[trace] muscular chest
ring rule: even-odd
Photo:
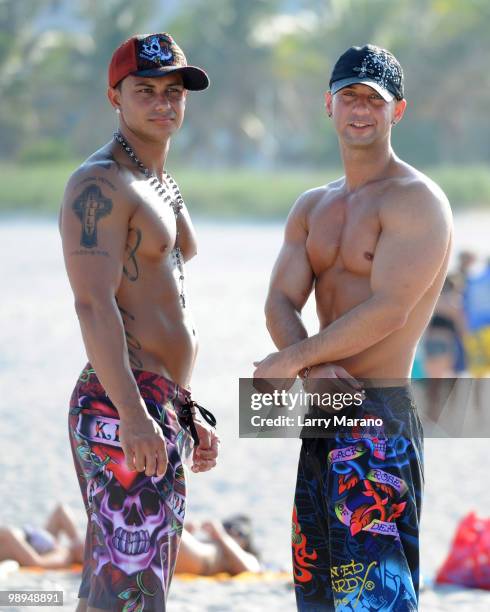
[[[340,273],[344,271],[367,277],[370,273],[380,231],[379,216],[379,203],[373,198],[366,197],[362,198],[353,196],[336,198],[323,203],[312,212],[309,219],[309,232],[307,242],[307,250],[310,261],[317,278],[328,270]]]
[[[177,231],[175,215],[172,208],[151,189],[144,185],[137,189],[135,200],[138,206],[129,224],[126,248],[126,258],[130,259],[135,256],[149,260],[158,260],[166,257],[175,245]]]

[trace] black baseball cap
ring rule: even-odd
[[[109,85],[114,88],[121,80],[130,75],[145,77],[160,77],[176,72],[181,73],[184,87],[189,90],[202,90],[207,88],[209,84],[209,79],[205,71],[195,66],[189,66],[182,50],[168,32],[133,36],[120,45],[113,54],[109,67],[108,76]]]
[[[371,44],[367,44],[362,47],[353,46],[340,56],[333,69],[329,84],[331,93],[335,94],[344,87],[358,83],[368,85],[376,91],[388,102],[395,98],[400,101],[404,97],[403,84],[403,72],[400,64],[393,54],[387,50]]]

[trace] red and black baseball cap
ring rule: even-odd
[[[135,35],[120,45],[113,54],[109,67],[108,74],[109,86],[114,87],[123,79],[129,75],[148,77],[160,77],[176,72],[182,75],[184,87],[189,90],[205,90],[209,85],[209,79],[205,71],[195,66],[189,66],[182,50],[168,33],[154,33],[156,34]]]

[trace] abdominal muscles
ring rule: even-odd
[[[129,282],[124,277],[118,290],[117,301],[124,325],[129,358],[132,368],[152,371],[168,378],[185,387],[189,385],[197,351],[197,334],[190,314],[188,298],[183,308],[178,281],[169,266],[142,266],[137,283]]]
[[[430,318],[435,298],[434,291],[429,291],[419,302],[411,312],[403,328],[396,329],[376,343],[352,355],[335,361],[355,377],[383,379],[406,378],[410,376],[416,346]],[[326,275],[317,280],[315,291],[320,329],[325,329],[332,323],[360,305],[371,297],[370,279],[344,272],[341,279],[335,277],[336,283]]]

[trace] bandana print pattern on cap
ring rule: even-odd
[[[354,67],[353,71],[358,72],[359,78],[370,78],[384,88],[390,90],[389,84],[390,80],[399,89],[401,84],[401,74],[399,69],[392,56],[383,51],[379,51],[376,53],[367,53],[360,67]]]
[[[153,36],[142,41],[141,40],[139,51],[139,57],[144,60],[150,61],[159,65],[166,65],[174,63],[174,56],[169,45],[171,41],[167,41],[164,37]]]

